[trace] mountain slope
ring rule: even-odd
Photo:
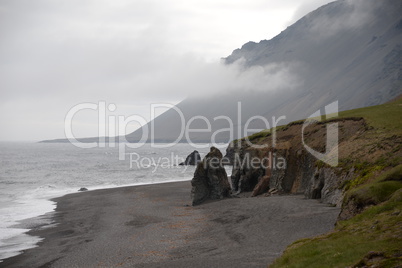
[[[184,123],[176,110],[171,109],[147,124],[149,132],[146,141],[169,142],[177,140],[184,142],[212,142],[227,142],[252,134],[243,130],[247,120],[255,116],[264,116],[269,122],[269,127],[261,119],[253,120],[248,128],[265,129],[273,127],[272,117],[286,117],[279,125],[307,117],[334,101],[338,101],[340,111],[380,104],[388,101],[402,93],[402,1],[388,0],[340,0],[321,7],[305,16],[272,39],[247,43],[223,60],[227,66],[240,66],[244,72],[255,71],[266,78],[256,76],[243,88],[229,90],[186,99],[176,106],[183,115]],[[211,130],[191,132],[188,140],[182,131],[193,116],[202,116],[211,123]],[[124,137],[131,142],[138,142],[144,133],[142,128]],[[190,129],[206,129],[208,124],[199,118],[191,122]],[[232,124],[223,118],[215,119],[218,115],[230,118]],[[87,142],[94,142],[96,138],[82,139]],[[218,135],[212,135],[217,130],[222,130]],[[240,101],[241,113],[238,108]]]
[[[375,105],[389,100],[398,95],[400,90],[402,75],[402,34],[402,1],[376,1],[370,0],[368,1],[340,1],[328,4],[307,15],[281,33],[281,34],[269,41],[264,40],[257,44],[251,42],[246,44],[240,49],[236,50],[225,60],[228,64],[244,57],[246,66],[262,65],[268,62],[292,61],[301,62],[306,70],[303,90],[306,94],[298,102],[306,102],[316,94],[330,101],[337,97],[343,109]]]
[[[338,99],[340,110],[344,110],[380,104],[390,100],[401,93],[402,83],[402,1],[387,0],[383,1],[368,0],[364,1],[339,1],[328,4],[308,14],[274,38],[257,43],[251,42],[236,50],[224,60],[226,64],[241,62],[245,69],[252,67],[269,65],[292,66],[293,70],[302,81],[294,90],[272,92],[242,90],[199,99],[188,99],[177,105],[184,115],[187,123],[192,116],[203,115],[212,122],[212,131],[208,133],[192,133],[192,141],[210,141],[211,133],[215,130],[229,127],[225,120],[212,121],[214,117],[224,115],[234,120],[236,129],[237,115],[237,101],[242,103],[242,125],[249,118],[256,115],[262,115],[269,119],[273,116],[287,116],[281,124],[309,116],[317,110]],[[172,140],[179,136],[180,123],[176,111],[170,110],[154,120],[155,126],[155,139],[167,141]],[[138,130],[127,136],[127,140],[134,141],[139,139],[142,130]],[[228,132],[217,136],[217,141],[229,141]],[[194,122],[192,128],[205,128],[204,124],[199,120]],[[261,121],[255,120],[253,126],[257,128],[266,128]],[[238,138],[246,134],[237,135],[237,130],[233,138]]]

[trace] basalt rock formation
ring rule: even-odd
[[[355,118],[343,118],[320,123],[306,127],[304,131],[304,136],[305,145],[302,141],[302,121],[292,123],[277,131],[274,139],[272,133],[258,133],[250,137],[232,142],[228,149],[230,153],[225,156],[231,157],[234,164],[231,179],[232,186],[234,192],[252,192],[252,196],[274,191],[279,193],[304,194],[306,198],[319,199],[323,202],[341,206],[343,194],[341,185],[355,177],[354,169],[345,169],[340,166],[332,167],[317,159],[306,150],[305,144],[319,152],[325,152],[325,148],[327,131],[326,124],[336,124],[339,128],[339,144],[340,156],[350,152],[350,148],[348,148],[359,135],[368,130],[364,118],[357,117]]]
[[[222,163],[222,154],[216,147],[211,147],[210,152],[204,157],[203,161],[199,162],[195,171],[194,176],[191,182],[192,187],[191,194],[192,201],[192,205],[198,205],[207,200],[208,199],[221,199],[230,195],[230,185],[228,181],[228,177]]]
[[[186,157],[185,161],[179,164],[180,165],[197,165],[197,163],[201,161],[201,158],[199,152],[196,150],[194,150],[191,154]]]

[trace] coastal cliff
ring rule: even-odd
[[[342,165],[334,167],[327,165],[316,158],[307,151],[302,141],[302,133],[303,121],[298,121],[274,130],[258,133],[246,138],[232,142],[228,147],[226,157],[231,159],[233,163],[233,169],[231,179],[233,190],[238,192],[253,191],[253,196],[273,191],[288,194],[304,194],[306,198],[319,199],[323,202],[341,207],[343,195],[342,186],[353,180],[357,174],[354,168]],[[304,128],[305,144],[319,152],[325,152],[327,124],[337,124],[339,131],[339,153],[342,160],[347,155],[356,153],[349,148],[357,148],[355,144],[369,129],[364,118],[360,117],[349,117],[325,121]]]
[[[231,180],[233,190],[238,193],[251,192],[251,196],[263,194],[267,196],[275,193],[284,194],[302,194],[309,199],[317,199],[324,203],[341,208],[335,229],[326,235],[310,239],[303,239],[294,243],[284,252],[283,256],[276,260],[272,267],[321,267],[323,257],[328,261],[328,267],[391,267],[402,262],[402,253],[400,246],[402,239],[402,125],[400,118],[402,111],[402,101],[400,97],[390,103],[342,112],[338,116],[305,126],[305,121],[298,121],[270,130],[266,130],[232,142],[228,146],[225,157],[230,159],[233,164]],[[337,129],[337,145],[333,148],[326,148],[331,129]],[[336,162],[319,159],[312,155],[312,151],[321,156],[336,152]],[[322,250],[316,252],[317,247]]]

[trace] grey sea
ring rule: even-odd
[[[82,149],[72,144],[31,143],[1,142],[0,147],[0,260],[17,255],[23,250],[36,246],[41,238],[27,235],[26,232],[39,226],[45,228],[51,224],[51,214],[57,205],[49,199],[76,192],[81,188],[86,188],[90,190],[127,186],[191,180],[195,170],[195,166],[182,166],[178,165],[188,154],[197,149],[202,157],[210,150],[208,145],[197,145],[203,148],[195,148],[188,144],[178,144],[161,148],[162,144],[147,144],[135,149],[125,147],[124,160],[119,160],[119,147],[112,148],[107,145],[103,148]],[[224,153],[225,144],[219,147]],[[227,167],[228,175],[231,171],[231,167]]]

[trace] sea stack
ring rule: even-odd
[[[186,157],[185,161],[179,164],[180,165],[197,165],[197,163],[201,162],[201,158],[199,152],[196,150],[194,150],[191,154]]]
[[[198,163],[192,181],[191,180],[192,188],[191,192],[192,204],[194,206],[200,204],[208,199],[222,199],[230,195],[231,188],[228,179],[227,174],[222,164],[222,160],[223,156],[221,152],[216,147],[211,147],[210,152],[204,157],[203,161]]]

